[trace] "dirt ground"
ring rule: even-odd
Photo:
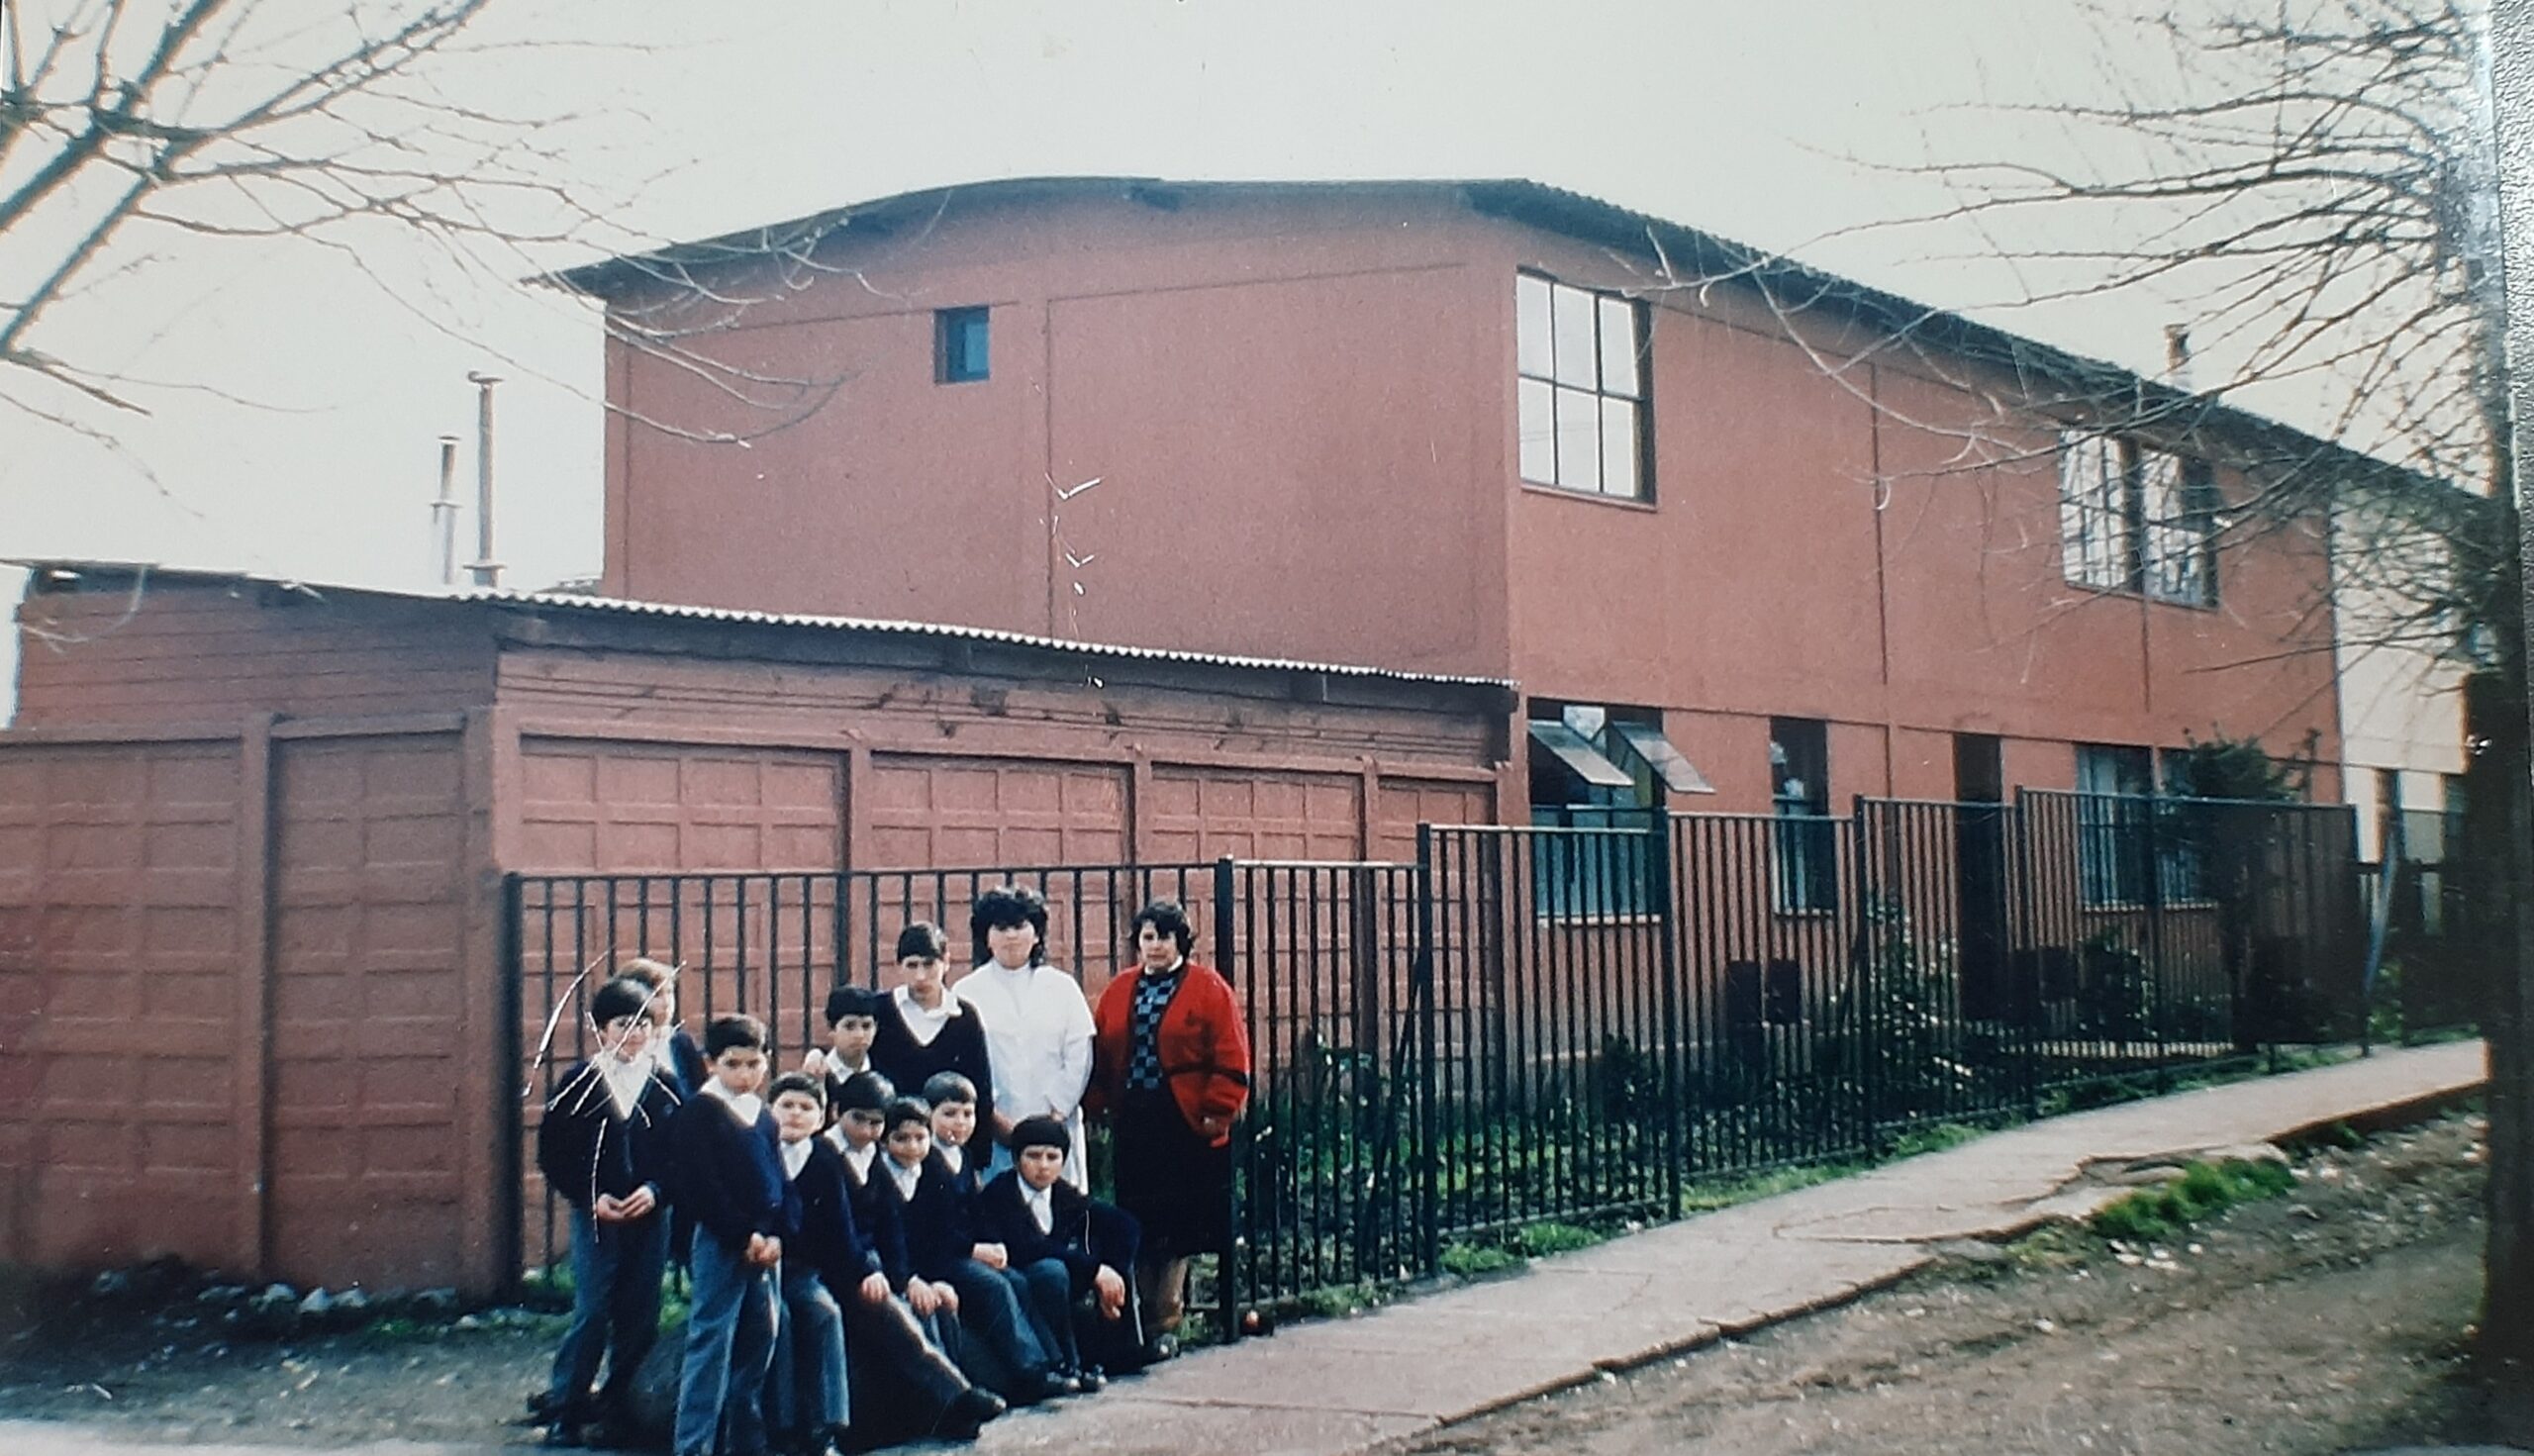
[[[2534,1374],[2477,1375],[2461,1355],[2478,1301],[2482,1239],[2482,1121],[2459,1116],[2299,1160],[2297,1186],[2277,1200],[2241,1207],[2162,1245],[2120,1248],[2073,1231],[2047,1230],[1988,1261],[1953,1262],[1846,1307],[1403,1443],[1401,1456],[1483,1456],[1553,1449],[1582,1456],[1723,1452],[1744,1456],[1819,1451],[2178,1453],[2329,1453],[2422,1442],[2534,1444]]]
[[[2162,1246],[2127,1250],[2076,1232],[2049,1231],[1989,1259],[1963,1259],[1851,1305],[1593,1387],[1517,1407],[1403,1445],[1404,1453],[1789,1453],[1809,1451],[2326,1453],[2421,1440],[2534,1442],[2534,1381],[2498,1388],[2469,1371],[2459,1352],[2477,1301],[2481,1239],[2481,1124],[2460,1116],[2301,1159],[2298,1185],[2283,1198],[2242,1208]],[[100,1422],[130,1436],[326,1445],[383,1439],[530,1442],[535,1432],[509,1423],[541,1377],[557,1328],[552,1317],[517,1315],[468,1328],[406,1326],[278,1342],[226,1338],[190,1300],[110,1304],[24,1288],[0,1291],[0,1415]]]

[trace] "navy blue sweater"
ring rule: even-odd
[[[787,1265],[796,1261],[815,1270],[838,1300],[846,1299],[869,1274],[887,1272],[875,1247],[863,1233],[853,1208],[850,1176],[839,1153],[823,1137],[813,1137],[809,1158],[791,1182],[792,1224],[785,1236],[784,1256]]]
[[[779,1135],[771,1113],[761,1109],[753,1124],[742,1123],[730,1104],[709,1094],[689,1098],[670,1122],[675,1197],[682,1213],[731,1251],[743,1249],[753,1233],[780,1237],[784,1229],[787,1184],[779,1152]]]
[[[976,1239],[972,1234],[971,1196],[936,1153],[926,1154],[913,1198],[902,1197],[893,1173],[881,1164],[889,1160],[885,1149],[875,1162],[870,1179],[884,1202],[893,1205],[904,1236],[912,1272],[928,1280],[942,1280],[961,1262],[970,1258]]]
[[[1122,1272],[1133,1264],[1140,1231],[1131,1215],[1089,1197],[1061,1179],[1050,1187],[1051,1229],[1041,1232],[1027,1208],[1017,1170],[1007,1169],[985,1185],[974,1206],[973,1231],[977,1239],[1004,1243],[1011,1266],[1018,1268],[1052,1258],[1066,1266],[1077,1294],[1090,1287],[1099,1267],[1104,1263]]]
[[[875,1153],[869,1180],[858,1179],[839,1152],[836,1157],[837,1167],[855,1222],[871,1246],[894,1292],[903,1293],[912,1269],[895,1199],[884,1195],[880,1186],[887,1176],[882,1166],[887,1156],[884,1150]]]
[[[631,1116],[620,1116],[600,1063],[594,1059],[575,1064],[558,1083],[542,1114],[537,1132],[536,1162],[549,1188],[577,1208],[587,1209],[602,1195],[625,1198],[647,1184],[664,1200],[670,1193],[669,1174],[672,1158],[668,1127],[682,1100],[669,1081],[655,1071],[647,1075]]]

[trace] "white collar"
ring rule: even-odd
[[[784,1166],[787,1180],[797,1178],[812,1154],[814,1142],[809,1137],[795,1141],[781,1143],[779,1149]]]
[[[964,1163],[964,1149],[948,1144],[940,1144],[935,1148],[954,1177],[962,1172]]]
[[[947,988],[943,988],[937,1007],[927,1009],[915,1000],[907,987],[901,986],[894,989],[893,998],[903,1022],[912,1031],[922,1028],[924,1039],[927,1041],[940,1026],[960,1014],[961,1004],[956,995]]]
[[[646,1054],[628,1060],[603,1051],[597,1065],[619,1119],[630,1119],[638,1108],[653,1073],[653,1064]]]
[[[1023,1181],[1021,1185],[1025,1204],[1042,1233],[1052,1232],[1052,1187],[1045,1189],[1035,1189]]]
[[[840,1129],[832,1133],[838,1150],[858,1181],[867,1182],[879,1146],[876,1142],[857,1149],[843,1138]]]
[[[903,1198],[911,1201],[921,1180],[923,1167],[921,1163],[910,1167],[893,1158],[885,1160],[885,1167]]]
[[[763,1099],[757,1094],[734,1095],[717,1078],[707,1076],[701,1093],[723,1102],[742,1123],[753,1125],[763,1110]]]

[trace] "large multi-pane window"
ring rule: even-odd
[[[1647,496],[1646,400],[1643,310],[1637,302],[1524,273],[1516,279],[1517,402],[1520,475],[1524,481],[1587,493],[1641,500]]]
[[[2215,543],[2218,496],[2205,463],[2100,435],[2068,430],[2060,435],[2059,462],[2064,573],[2069,581],[2104,590],[2141,592],[2157,599],[2194,606],[2212,606],[2216,599]]]

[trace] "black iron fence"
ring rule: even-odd
[[[2347,808],[2024,793],[2006,805],[1858,801],[1850,816],[1626,814],[1547,826],[1422,826],[1414,863],[1275,863],[515,878],[511,929],[530,1048],[529,1122],[558,1069],[586,1051],[585,997],[616,961],[639,953],[679,965],[685,1019],[740,1008],[768,1019],[786,1063],[823,1038],[822,1002],[836,983],[884,984],[899,928],[920,918],[960,934],[977,894],[1007,880],[1036,887],[1051,905],[1049,960],[1079,973],[1093,998],[1135,954],[1126,931],[1136,909],[1157,894],[1180,899],[1244,1001],[1255,1058],[1253,1107],[1239,1129],[1232,1248],[1209,1275],[1223,1329],[1242,1309],[1439,1271],[1455,1245],[1504,1239],[1542,1222],[1653,1221],[1675,1216],[1691,1184],[1786,1164],[1871,1155],[1928,1124],[2031,1114],[2095,1085],[2246,1058],[2273,1044],[2358,1035],[2368,947],[2365,890]],[[561,1227],[532,1173],[521,1191],[522,1243],[530,1265],[559,1256]]]

